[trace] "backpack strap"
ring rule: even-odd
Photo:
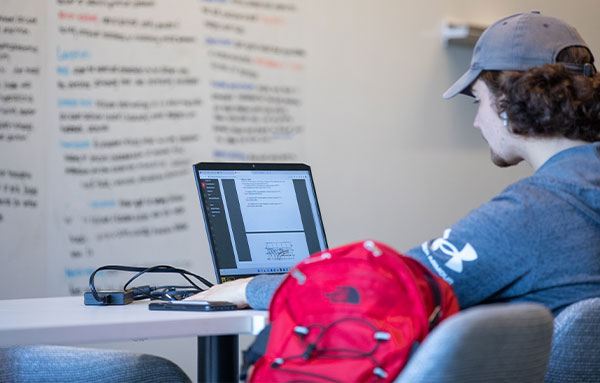
[[[428,319],[430,332],[438,323],[442,315],[442,309],[441,305],[442,303],[442,299],[440,287],[435,278],[428,269],[423,268],[425,269],[424,275],[425,279],[429,285],[432,293],[432,297],[434,302],[434,308]]]
[[[245,382],[248,377],[248,369],[258,361],[261,357],[265,355],[268,342],[272,325],[273,324],[268,324],[257,336],[253,343],[251,344],[250,348],[242,352],[242,356],[243,362],[240,373],[240,380]]]

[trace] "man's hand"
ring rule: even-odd
[[[240,279],[224,283],[215,285],[209,289],[185,299],[186,300],[224,301],[227,301],[236,304],[238,308],[245,308],[249,307],[245,293],[246,287],[252,278],[253,277]]]

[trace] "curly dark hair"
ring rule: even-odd
[[[511,131],[516,134],[533,137],[562,137],[589,142],[600,141],[600,73],[589,77],[568,71],[562,63],[556,63],[532,68],[525,71],[483,71],[479,76],[486,84],[495,98],[498,113],[506,112]],[[591,55],[586,48],[572,47],[564,50],[557,58],[557,62],[583,64],[591,62]]]

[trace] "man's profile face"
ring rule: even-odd
[[[478,110],[474,120],[474,127],[481,131],[483,138],[487,143],[490,149],[491,159],[494,164],[500,167],[506,167],[518,164],[523,158],[521,154],[521,141],[519,137],[511,133],[508,127],[504,125],[504,120],[500,117],[495,105],[495,99],[488,87],[482,80],[478,79],[473,85],[471,90],[478,105]]]

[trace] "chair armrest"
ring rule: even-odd
[[[409,361],[395,382],[404,383],[434,382],[439,383],[502,382],[519,383],[543,382],[549,358],[553,331],[553,317],[550,311],[541,305],[525,303],[502,303],[474,307],[461,312],[441,323],[426,339]]]

